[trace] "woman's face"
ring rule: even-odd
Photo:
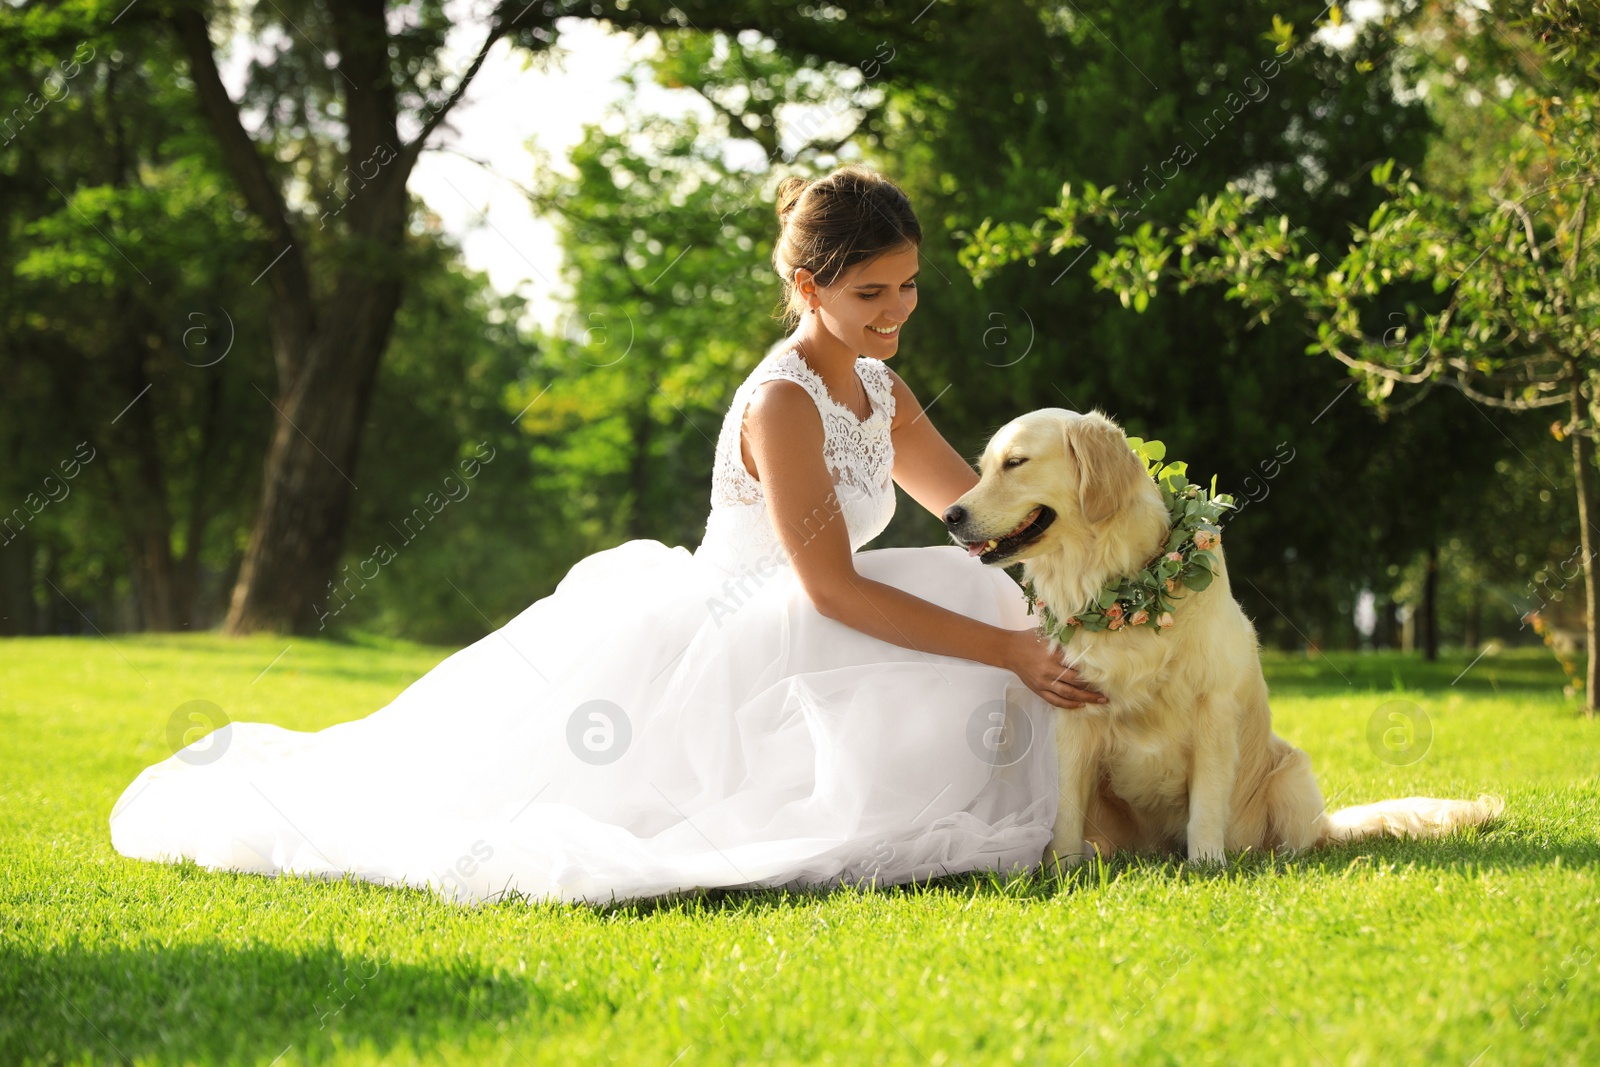
[[[885,359],[897,352],[900,329],[917,305],[918,247],[909,243],[900,249],[884,253],[847,269],[829,286],[817,286],[808,270],[797,271],[796,280],[809,305],[820,308],[817,315],[826,330],[859,354]]]

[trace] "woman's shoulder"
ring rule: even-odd
[[[821,428],[821,411],[810,385],[802,376],[775,373],[763,377],[747,398],[744,411],[744,421],[765,425],[776,430],[788,432],[803,426]]]
[[[753,391],[763,391],[756,388],[767,382],[788,380],[803,387],[807,393],[816,394],[816,390],[822,387],[821,379],[799,354],[798,349],[786,338],[770,348],[748,377],[747,384]]]
[[[773,345],[751,371],[743,383],[745,417],[791,419],[806,409],[814,407],[813,391],[818,381],[809,367],[786,340]]]

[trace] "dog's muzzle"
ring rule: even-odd
[[[964,506],[955,504],[946,510],[943,517],[948,530],[966,549],[969,555],[978,557],[984,564],[994,564],[1011,557],[1039,538],[1055,520],[1057,514],[1050,508],[1041,504],[1034,508],[1013,528],[1001,534],[984,534],[977,531],[972,516]]]

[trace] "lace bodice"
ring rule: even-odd
[[[771,523],[761,485],[747,470],[741,456],[741,431],[745,409],[759,384],[777,377],[795,381],[808,391],[817,407],[824,427],[823,456],[846,522],[852,553],[883,531],[893,516],[895,499],[892,477],[893,451],[890,428],[894,412],[891,378],[883,361],[859,355],[854,365],[874,409],[864,421],[831,397],[822,379],[787,339],[773,347],[736,390],[723,421],[715,452],[709,513],[704,540],[694,555],[734,573],[756,573],[788,565],[788,556]]]

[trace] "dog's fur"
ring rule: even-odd
[[[1179,587],[1172,627],[1127,626],[1115,631],[1071,631],[1065,655],[1086,681],[1107,695],[1109,703],[1055,711],[1060,768],[1060,802],[1050,852],[1068,866],[1097,851],[1171,849],[1184,842],[1189,861],[1224,862],[1226,851],[1257,849],[1298,850],[1328,842],[1382,835],[1436,836],[1490,820],[1504,807],[1495,797],[1469,801],[1413,797],[1327,812],[1308,755],[1273,733],[1255,629],[1232,595],[1225,565],[1217,567],[1214,581],[1199,593]],[[992,438],[981,460],[981,481],[945,514],[951,535],[968,546],[1014,531],[1041,504],[1056,517],[1022,544],[1001,543],[979,558],[994,566],[1023,561],[1036,593],[1061,618],[1085,606],[1108,579],[1135,573],[1164,547],[1171,525],[1159,491],[1118,426],[1102,414],[1047,408],[1014,419]]]

